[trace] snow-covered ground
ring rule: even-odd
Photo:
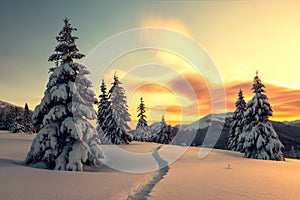
[[[81,172],[55,171],[33,168],[25,166],[23,162],[32,142],[34,135],[18,134],[9,134],[6,132],[0,132],[0,199],[5,199],[9,200],[18,199],[30,200],[53,199],[70,199],[74,200],[79,199],[98,199],[126,199],[129,194],[133,193],[140,184],[145,182],[152,173],[136,174],[119,172],[115,170],[105,167],[93,172]],[[147,144],[144,149],[148,148]],[[140,149],[141,152],[146,150]],[[131,146],[135,147],[136,145]]]
[[[208,156],[201,160],[198,158],[199,149],[195,148],[189,148],[185,154],[181,158],[171,165],[168,174],[158,183],[150,194],[152,199],[188,199],[211,200],[262,200],[280,200],[291,200],[300,198],[300,160],[286,159],[286,162],[272,161],[256,160],[243,158],[241,153],[221,150],[213,150]],[[161,153],[162,158],[166,157]]]
[[[204,159],[198,159],[199,149],[194,147],[188,149],[183,156],[169,166],[168,170],[161,174],[166,174],[153,188],[148,199],[194,199],[207,200],[211,199],[215,200],[220,199],[245,199],[249,200],[256,199],[299,199],[300,195],[300,161],[289,159],[285,162],[267,161],[246,159],[242,158],[242,154],[228,151],[214,150]],[[160,175],[153,173],[141,173],[137,174],[120,172],[105,166],[99,169],[88,169],[90,172],[76,172],[54,171],[28,167],[24,165],[23,161],[30,147],[34,135],[21,134],[17,135],[0,132],[0,199],[110,199],[125,199],[130,195],[134,197],[140,197],[136,193],[151,180],[153,175]],[[142,153],[149,152],[157,149],[160,157],[156,156],[156,160],[163,159],[167,160],[174,156],[171,152],[178,152],[185,147],[169,146],[162,146],[159,150],[159,145],[152,143],[134,143],[123,148],[129,151]]]

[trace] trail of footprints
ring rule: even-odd
[[[152,156],[158,164],[159,168],[158,170],[154,172],[152,178],[138,189],[134,194],[130,194],[127,198],[127,200],[146,200],[149,196],[152,190],[159,181],[168,173],[169,169],[168,162],[163,159],[160,156],[158,152],[162,145],[160,145],[152,152]]]

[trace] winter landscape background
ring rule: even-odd
[[[300,25],[299,2],[290,0],[285,2],[255,1],[208,1],[104,2],[79,2],[75,1],[27,3],[23,2],[5,1],[0,9],[0,68],[0,198],[7,199],[228,199],[299,199],[300,177],[300,159],[299,70]]]

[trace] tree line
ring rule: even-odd
[[[19,107],[15,106],[6,105],[4,108],[0,109],[0,130],[7,130],[11,133],[33,133],[36,131],[35,130],[32,123],[32,111],[30,111],[27,103],[26,102],[24,108]]]
[[[142,96],[140,99],[140,103],[137,109],[138,114],[136,115],[139,119],[135,129],[135,131],[133,131],[133,135],[129,133],[131,129],[127,123],[132,120],[128,111],[128,107],[125,94],[125,89],[122,87],[116,72],[114,76],[114,81],[108,93],[107,91],[107,87],[104,80],[102,80],[101,89],[101,93],[99,96],[100,100],[98,104],[97,125],[96,129],[99,134],[102,144],[129,144],[132,140],[146,142],[154,142],[166,144],[170,143],[172,139],[171,129],[171,125],[166,124],[164,116],[162,116],[158,132],[152,135],[149,128],[145,113],[146,111],[146,107]]]

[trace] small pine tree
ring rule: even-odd
[[[264,88],[265,88],[258,76],[258,72],[254,78],[252,90],[255,96],[248,102],[243,123],[245,124],[243,131],[239,140],[243,141],[243,147],[241,151],[244,152],[244,157],[257,159],[272,160],[283,161],[284,157],[282,151],[284,147],[280,141],[277,134],[273,128],[272,124],[268,120],[269,116],[272,116],[273,111],[267,97],[264,93],[265,92]]]
[[[158,143],[165,144],[169,144],[171,141],[172,140],[171,127],[170,125],[166,124],[165,119],[163,114],[161,122],[160,131],[154,136],[153,141],[157,142]]]
[[[21,109],[20,109],[17,107],[12,107],[11,112],[12,110],[12,114],[11,117],[12,121],[9,128],[10,133],[24,133],[23,117],[21,113]]]
[[[133,139],[132,135],[127,132],[130,130],[129,124],[128,126],[127,122],[131,121],[130,115],[128,112],[128,108],[124,88],[120,86],[121,84],[117,75],[115,73],[114,77],[114,81],[110,90],[109,91],[110,105],[105,119],[104,124],[107,124],[106,130],[104,134],[106,138],[104,142],[107,144],[129,144],[132,140]]]
[[[35,132],[33,127],[32,120],[32,115],[30,111],[27,103],[25,103],[24,112],[24,132],[27,133],[33,133]]]
[[[146,116],[145,114],[146,110],[144,102],[142,96],[140,99],[141,102],[138,108],[137,109],[138,113],[137,117],[139,117],[139,119],[136,128],[134,138],[134,140],[139,141],[143,141],[143,142],[147,141],[151,141],[151,136],[149,128],[146,120]]]
[[[240,135],[242,133],[243,129],[243,124],[242,122],[244,117],[244,113],[246,109],[246,102],[244,101],[244,97],[241,88],[238,94],[238,98],[235,104],[236,108],[233,115],[233,121],[231,122],[230,129],[228,137],[228,149],[234,151],[240,151],[241,147],[242,146],[238,143]]]
[[[100,100],[98,105],[97,122],[97,127],[96,129],[100,137],[100,139],[102,144],[105,144],[109,143],[108,134],[109,136],[108,129],[109,128],[107,128],[109,124],[106,122],[108,122],[107,117],[109,115],[110,109],[110,103],[109,101],[107,91],[106,93],[107,88],[104,80],[102,80],[101,89],[101,93],[99,96]]]
[[[51,73],[44,96],[39,105],[35,109],[33,115],[33,123],[39,130],[32,144],[25,161],[27,165],[32,165],[41,162],[45,163],[49,169],[79,171],[83,171],[83,164],[91,165],[96,163],[98,159],[103,157],[103,153],[99,148],[100,141],[96,131],[88,120],[96,119],[96,113],[92,105],[96,102],[95,93],[91,90],[92,84],[86,77],[89,72],[86,67],[73,61],[73,59],[81,59],[84,55],[80,53],[75,43],[78,38],[72,35],[72,31],[78,30],[70,25],[68,18],[65,18],[63,27],[56,39],[58,43],[55,49],[55,54],[50,55],[49,60],[55,63],[55,67],[49,69]]]
[[[298,157],[294,147],[294,144],[293,146],[292,144],[291,149],[289,153],[289,157],[295,159],[299,158]]]

